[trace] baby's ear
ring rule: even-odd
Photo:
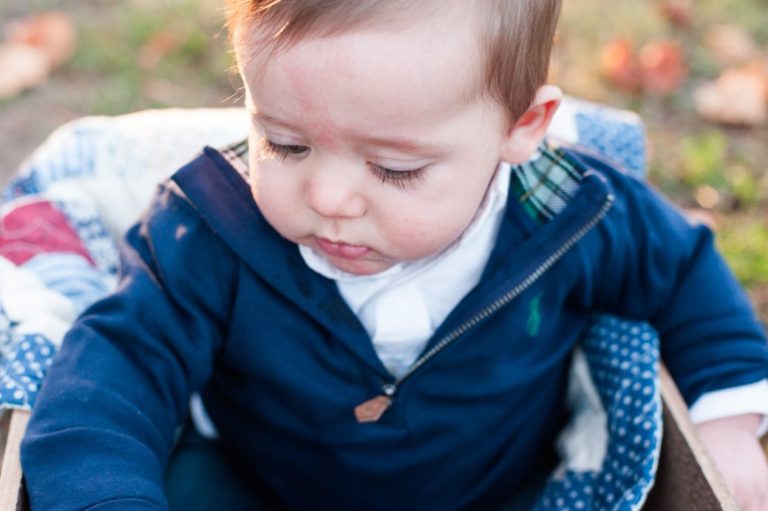
[[[515,122],[508,132],[503,143],[501,159],[512,164],[524,163],[532,156],[543,140],[551,121],[562,99],[562,92],[558,87],[551,85],[545,85],[539,88],[531,105]]]

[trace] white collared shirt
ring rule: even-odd
[[[322,275],[336,281],[340,293],[365,327],[384,366],[395,376],[402,376],[417,358],[436,329],[461,300],[478,282],[492,250],[506,208],[511,168],[510,164],[502,163],[497,170],[481,205],[471,223],[460,237],[446,249],[435,255],[421,260],[399,264],[379,274],[364,276],[349,274],[334,267],[319,253],[309,247],[299,246],[300,253],[308,266]]]

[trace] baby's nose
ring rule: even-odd
[[[314,173],[309,180],[306,188],[305,199],[308,206],[319,215],[328,218],[353,218],[362,216],[366,211],[366,203],[356,184],[341,173],[320,171]]]

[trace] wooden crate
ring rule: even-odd
[[[29,508],[23,486],[22,473],[19,454],[19,447],[30,416],[29,411],[17,409],[3,411],[0,420],[0,511],[25,511]]]
[[[719,472],[698,437],[689,417],[688,408],[666,368],[662,366],[660,374],[664,421],[662,446],[656,482],[643,509],[651,511],[707,511],[711,510],[738,511],[734,498],[726,486]]]

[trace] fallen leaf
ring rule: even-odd
[[[730,24],[717,26],[708,32],[705,38],[707,46],[714,58],[724,65],[730,66],[743,64],[756,58],[759,52],[758,48],[753,38],[745,29],[739,26]]]
[[[601,71],[604,77],[614,85],[624,90],[636,92],[641,88],[641,78],[639,69],[636,58],[634,45],[628,39],[620,38],[609,43],[603,47],[601,57]]]
[[[720,202],[720,194],[716,189],[708,185],[706,185],[698,188],[695,192],[695,198],[698,205],[707,210],[715,208]]]
[[[47,12],[25,18],[10,25],[7,32],[7,40],[11,43],[25,44],[41,50],[54,68],[61,65],[70,59],[76,50],[77,42],[77,33],[73,22],[69,16],[56,12]]]
[[[694,93],[697,114],[708,120],[724,124],[751,127],[760,126],[768,121],[768,75],[761,64],[751,64],[746,66],[725,71],[716,81],[707,83],[699,87]]]
[[[668,22],[674,26],[682,28],[687,27],[692,23],[693,0],[659,0],[658,3],[659,12]]]
[[[643,46],[639,54],[639,64],[643,90],[659,94],[669,94],[679,89],[688,76],[688,67],[681,47],[673,41],[667,40],[651,41]]]
[[[48,58],[40,49],[23,44],[13,43],[0,44],[0,99],[11,97],[27,89],[32,88],[45,82],[51,70]]]
[[[657,94],[668,94],[677,90],[688,77],[688,68],[686,59],[680,46],[673,41],[665,40],[652,41],[644,45],[638,53],[633,45],[628,39],[620,38],[609,43],[603,47],[601,58],[601,70],[604,77],[614,85],[621,89],[633,92],[645,91]]]

